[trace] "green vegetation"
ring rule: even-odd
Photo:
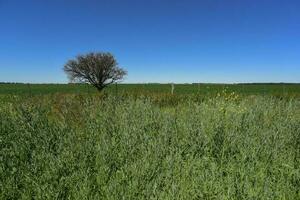
[[[299,85],[284,85],[285,91],[288,95],[277,97],[281,90],[281,85],[200,85],[200,93],[197,85],[175,85],[175,95],[165,94],[170,91],[169,85],[118,85],[118,96],[113,85],[103,94],[98,94],[91,88],[87,92],[87,85],[31,85],[31,94],[27,96],[27,85],[17,85],[1,84],[0,92],[0,199],[217,199],[300,199],[300,110]],[[260,88],[273,88],[274,92],[266,91],[269,95],[254,95],[261,92]],[[217,88],[212,95],[208,95],[210,88]],[[240,88],[240,92],[231,90]]]
[[[174,92],[176,94],[193,94],[210,95],[220,93],[225,90],[228,92],[233,92],[241,94],[252,95],[261,94],[265,95],[290,96],[300,96],[300,84],[176,84]],[[42,94],[65,93],[77,94],[90,93],[95,93],[98,91],[91,86],[87,84],[0,84],[0,94],[22,94],[29,95]],[[139,94],[160,93],[170,93],[171,89],[171,84],[119,84],[117,85],[112,85],[105,89],[105,92],[112,93],[135,93]]]

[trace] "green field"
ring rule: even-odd
[[[298,96],[300,93],[300,84],[199,84],[175,84],[174,94],[196,94],[207,95],[216,94],[221,92],[225,90],[228,92],[235,92],[240,94],[253,95],[259,94],[266,95],[270,95],[287,96],[285,95]],[[42,94],[65,93],[82,93],[98,93],[93,87],[86,84],[0,84],[0,94]],[[171,84],[119,84],[117,85],[112,85],[104,90],[107,92],[115,94],[116,93],[145,93],[143,94],[152,93],[171,93]]]
[[[294,199],[300,199],[300,84],[221,85],[217,84],[187,84],[175,85],[175,95],[170,94],[171,86],[167,84],[122,84],[108,88],[100,95],[88,85],[60,85],[50,84],[44,85],[0,84],[0,199],[171,199]]]

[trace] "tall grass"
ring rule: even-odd
[[[5,101],[0,105],[0,199],[174,199],[300,199],[300,102],[296,99],[282,99],[258,96],[239,97],[234,95],[222,95],[205,99],[187,99],[171,105],[158,102],[156,98],[142,97],[127,97],[71,95],[45,95],[26,99],[18,98]]]

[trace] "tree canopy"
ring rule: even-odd
[[[64,69],[69,78],[71,82],[82,82],[89,83],[95,87],[100,91],[108,85],[118,81],[122,80],[127,73],[124,69],[120,68],[115,58],[111,53],[105,52],[100,52],[98,53],[90,53],[83,55],[79,55],[74,59],[70,60],[65,64]]]

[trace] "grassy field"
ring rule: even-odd
[[[116,92],[115,86],[108,88],[104,94],[98,94],[85,85],[18,85],[0,84],[0,199],[173,199],[300,199],[300,112],[299,85],[175,85],[175,95],[170,94],[170,85],[119,85]]]
[[[174,94],[183,94],[190,95],[188,94],[214,95],[222,92],[225,90],[228,92],[233,92],[241,94],[250,95],[256,95],[258,94],[267,95],[288,96],[286,95],[294,96],[298,96],[300,93],[300,84],[175,84]],[[79,94],[88,93],[97,93],[97,91],[92,87],[86,84],[0,84],[0,94],[33,94],[42,94],[65,93]],[[112,85],[105,90],[106,92],[115,94],[116,93],[135,93],[139,94],[160,93],[171,93],[171,84],[119,84],[117,85]]]

